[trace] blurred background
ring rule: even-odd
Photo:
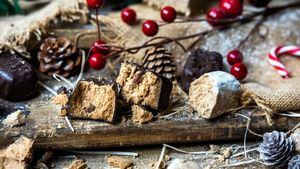
[[[33,12],[38,9],[44,6],[50,2],[52,1],[50,0],[0,0],[0,14],[1,16],[5,16],[19,14],[27,14]],[[107,0],[103,10],[102,12],[115,10],[119,10],[125,7],[126,6],[136,3],[142,2],[142,0]],[[203,0],[200,0],[196,1],[191,1],[192,4],[189,5],[193,8],[201,9],[199,10],[192,9],[192,11],[197,11],[197,13],[204,13],[206,9],[208,9],[214,3],[218,2],[218,0],[211,1]]]

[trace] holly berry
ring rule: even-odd
[[[132,25],[136,23],[137,21],[137,17],[136,13],[133,9],[129,8],[126,8],[122,10],[121,15],[122,20],[126,23],[130,25]]]
[[[230,65],[234,65],[234,64],[243,62],[243,56],[241,52],[237,50],[232,50],[234,51],[230,51],[227,55],[227,60]]]
[[[243,8],[242,0],[221,0],[219,4],[219,7],[228,15],[234,17],[242,14]]]
[[[103,6],[105,2],[105,0],[87,0],[87,4],[89,8],[93,9],[97,9]]]
[[[256,7],[265,7],[272,1],[270,0],[248,0],[248,2],[252,5]]]
[[[227,17],[223,10],[221,8],[217,7],[213,7],[213,9],[212,7],[208,13],[207,12],[206,19],[209,24],[213,26],[218,26],[222,24],[219,22],[223,19],[226,19]]]
[[[92,46],[93,50],[92,49],[92,53],[99,53],[103,55],[105,55],[109,54],[109,47],[105,46],[102,46],[107,44],[107,43],[101,40],[98,40],[94,42]]]
[[[150,20],[148,20],[144,22],[142,26],[142,30],[145,35],[150,36],[155,36],[158,32],[159,28],[158,24],[154,21]]]
[[[96,54],[92,54],[89,58],[88,61],[89,65],[92,69],[99,70],[103,69],[105,67],[106,63],[106,61],[104,57],[99,53],[94,53]]]
[[[245,78],[247,76],[248,72],[247,68],[244,64],[240,63],[237,63],[233,65],[231,69],[231,74],[235,76],[236,79],[241,80]]]
[[[162,20],[166,21],[164,22],[169,22],[169,23],[173,22],[176,18],[177,17],[177,13],[175,9],[174,8],[170,6],[168,6],[164,7],[161,11],[161,16]]]

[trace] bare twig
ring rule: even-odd
[[[163,147],[158,161],[155,167],[157,169],[161,168],[160,167],[160,165],[163,159],[165,153],[166,147],[164,144]]]
[[[180,152],[186,154],[200,155],[207,154],[213,154],[216,152],[212,151],[205,151],[195,152],[191,152],[185,151],[169,145],[165,144],[163,144],[165,148],[166,147],[172,149],[178,152]]]
[[[69,127],[72,131],[73,132],[75,132],[75,130],[70,121],[68,117],[69,116],[66,116],[64,117]]]
[[[111,155],[126,156],[132,156],[136,157],[140,154],[133,152],[127,152],[111,151],[71,151],[72,153],[81,154],[97,155]]]
[[[281,10],[288,8],[298,7],[300,6],[300,2],[297,2],[289,4],[286,5],[269,8],[267,8],[263,10],[248,14],[234,18],[221,20],[219,21],[222,26],[216,27],[214,29],[208,30],[190,35],[181,37],[173,38],[166,38],[163,40],[158,42],[152,43],[147,43],[147,42],[140,46],[131,47],[126,49],[121,49],[116,51],[112,53],[111,54],[110,56],[114,57],[119,55],[124,52],[129,52],[136,53],[140,50],[144,48],[168,44],[172,42],[174,42],[203,36],[211,32],[217,31],[223,29],[225,28],[223,27],[228,27],[236,23],[246,23],[253,20],[254,19],[259,16],[263,15],[264,17],[269,16],[280,11]],[[189,23],[193,20],[188,20]],[[157,38],[154,38],[149,41],[151,41]]]

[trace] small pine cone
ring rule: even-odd
[[[176,70],[176,67],[173,60],[172,54],[166,51],[166,49],[162,46],[157,46],[159,47],[155,47],[148,49],[145,53],[145,57],[143,60],[143,67],[144,67],[157,73],[162,75],[171,80],[175,80],[176,76],[175,74]]]
[[[300,169],[300,155],[297,155],[293,157],[290,161],[288,165],[288,169]]]
[[[294,144],[291,138],[292,137],[287,137],[286,133],[275,131],[274,131],[270,133],[265,133],[263,136],[263,141],[259,146],[258,150],[260,153],[260,158],[266,165],[271,166],[277,168],[281,168],[286,167],[290,159],[292,158],[295,148]]]
[[[71,42],[71,41],[64,37],[48,37],[40,47],[40,52],[38,53],[39,69],[41,72],[47,74],[51,76],[54,74],[58,74],[67,77],[80,65],[81,61],[81,57],[80,53],[76,48]]]

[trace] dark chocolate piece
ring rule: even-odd
[[[37,90],[38,86],[37,81],[38,81],[36,73],[32,65],[30,64],[19,56],[15,55],[8,55],[0,56],[0,98],[2,98],[11,101],[23,101],[29,99],[30,99],[37,94]]]
[[[110,122],[114,122],[116,112],[117,108],[116,107],[117,103],[118,91],[118,87],[116,83],[102,79],[98,80],[94,79],[87,80],[83,80],[78,83],[74,91],[71,95],[67,107],[67,114],[72,117],[86,119],[98,120]]]
[[[140,66],[132,63],[123,63],[121,67],[119,75],[117,79],[117,83],[121,86],[121,90],[120,94],[123,99],[128,102],[133,104],[140,105],[155,111],[163,111],[167,109],[169,105],[170,97],[173,85],[171,81],[165,77],[156,73],[152,71],[147,70]]]
[[[180,82],[185,92],[189,92],[190,84],[195,80],[202,76],[203,74],[215,71],[219,71],[223,69],[223,58],[221,54],[217,52],[212,52],[200,49],[196,49],[192,51],[191,51],[185,64],[183,70]]]

